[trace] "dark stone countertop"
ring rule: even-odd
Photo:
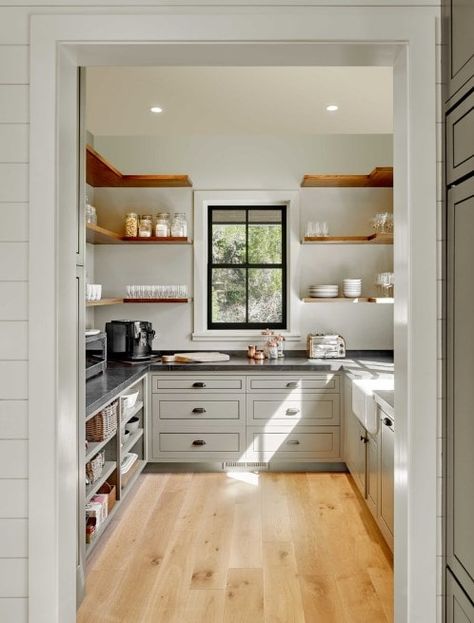
[[[265,371],[298,372],[326,371],[335,372],[347,369],[355,373],[357,369],[367,370],[373,366],[388,366],[387,372],[393,371],[393,351],[348,351],[345,359],[308,359],[305,352],[299,351],[287,351],[285,357],[280,359],[257,361],[247,358],[246,354],[240,351],[236,353],[227,353],[231,356],[229,361],[206,363],[172,363],[166,364],[156,363],[150,364],[150,370],[155,372],[166,371],[239,371],[249,373]]]
[[[154,363],[132,366],[110,361],[106,372],[87,381],[86,386],[86,417],[108,402],[114,399],[118,394],[148,371],[158,372],[187,371],[215,372],[222,371],[235,371],[247,373],[274,372],[332,372],[345,371],[354,376],[374,376],[393,373],[393,351],[347,351],[346,359],[338,359],[316,360],[308,359],[304,351],[288,351],[284,359],[258,361],[248,360],[244,351],[229,351],[230,360],[225,362],[203,363],[189,363],[167,364]]]
[[[86,383],[86,417],[98,409],[106,403],[114,399],[118,394],[148,371],[149,365],[131,365],[109,362],[106,372],[89,379]]]

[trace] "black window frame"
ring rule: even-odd
[[[208,250],[207,257],[207,330],[229,330],[276,329],[287,330],[287,324],[287,206],[282,204],[270,205],[245,205],[234,204],[230,205],[209,205],[207,216]],[[212,322],[212,272],[213,268],[242,268],[246,270],[246,314],[247,322],[241,323]],[[262,323],[248,322],[248,271],[253,268],[282,269],[282,321],[275,323]],[[231,263],[212,263],[212,212],[218,210],[234,210],[245,211],[246,239],[246,262],[241,264]],[[248,262],[248,238],[249,214],[250,210],[269,211],[279,210],[281,214],[282,240],[281,263],[265,264],[254,264]],[[270,224],[265,222],[250,221],[250,224]]]

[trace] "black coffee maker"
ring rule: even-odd
[[[108,358],[118,360],[140,361],[152,358],[152,343],[156,334],[152,327],[152,323],[145,321],[123,320],[113,320],[106,323],[107,342]]]

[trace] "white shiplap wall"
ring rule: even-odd
[[[0,0],[0,456],[0,622],[5,623],[25,623],[27,619],[27,438],[27,342],[28,166],[27,157],[28,127],[28,52],[29,15],[34,12],[83,12],[117,10],[133,12],[147,7],[170,6],[176,7],[178,3],[173,0],[90,0],[87,7],[78,2],[73,3],[68,0],[51,0],[45,5],[43,0]],[[439,0],[367,0],[363,2],[340,0],[339,5],[353,5],[396,6],[405,5],[439,6]],[[332,3],[326,0],[261,0],[261,5],[323,5]],[[219,1],[207,0],[206,4],[214,6],[248,4],[248,0]],[[186,5],[200,6],[203,0],[187,0]],[[12,332],[19,338],[13,341],[13,349],[11,339],[1,339]],[[440,389],[440,409],[443,396]]]
[[[0,14],[0,410],[0,621],[7,623],[22,623],[27,617],[27,558],[28,554],[27,531],[27,471],[28,465],[27,382],[28,334],[27,316],[28,192],[28,50],[27,41],[28,23],[26,10],[2,8]]]

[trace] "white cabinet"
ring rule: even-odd
[[[366,462],[367,466],[366,475],[366,502],[374,518],[377,519],[377,515],[379,506],[379,489],[380,481],[379,458],[379,435],[373,435],[367,434],[367,451]]]
[[[468,598],[448,568],[446,575],[447,588],[446,593],[446,623],[474,623],[474,605]]]
[[[355,483],[364,497],[366,496],[366,435],[365,430],[352,412],[352,380],[345,377],[344,381],[345,439],[345,462],[350,471]]]
[[[377,407],[378,428],[376,434],[369,434],[362,426],[352,411],[352,381],[349,377],[344,380],[345,452],[345,461],[356,485],[363,496],[389,547],[393,550],[394,518],[394,425],[393,421],[381,408]]]
[[[217,374],[186,372],[152,373],[152,431],[149,442],[150,460],[158,462],[233,461],[301,463],[343,463],[341,448],[340,423],[340,378],[336,373],[293,374],[253,374],[244,376],[222,373]]]
[[[390,546],[393,548],[394,522],[394,425],[393,420],[389,417],[379,408],[380,422],[379,442],[380,450],[379,460],[380,470],[380,476],[378,523],[381,530]]]

